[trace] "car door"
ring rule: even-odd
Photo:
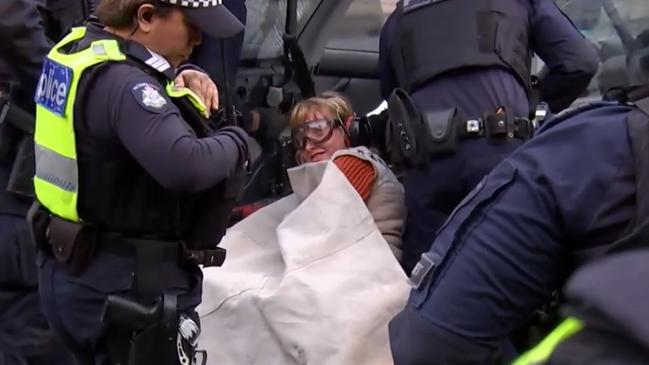
[[[332,89],[345,93],[351,100],[358,113],[366,113],[380,104],[378,77],[378,50],[380,30],[385,20],[394,8],[397,0],[297,0],[298,41],[306,62],[311,71],[317,93]],[[242,61],[237,81],[238,95],[253,105],[278,106],[283,103],[284,109],[301,96],[285,78],[285,64],[282,38],[285,32],[286,11],[287,1],[247,0],[248,14]],[[295,74],[296,78],[304,76]]]

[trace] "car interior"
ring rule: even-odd
[[[251,107],[276,108],[285,115],[295,101],[328,90],[340,91],[350,100],[357,114],[364,115],[386,107],[381,98],[378,77],[378,52],[381,27],[396,5],[397,0],[339,0],[335,1],[317,0],[246,0],[248,15],[241,62],[234,86],[234,95]],[[631,86],[637,80],[639,69],[637,62],[640,45],[649,42],[649,34],[640,32],[649,19],[649,8],[644,0],[556,0],[556,4],[575,25],[598,48],[600,59],[600,70],[575,106],[602,99],[607,91]],[[272,149],[263,151],[257,146],[253,146],[253,162],[242,205],[268,198],[275,199],[291,193],[285,170],[295,164],[290,138],[285,133]],[[543,62],[534,56],[533,73],[539,75],[545,72]]]

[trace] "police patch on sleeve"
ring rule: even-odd
[[[162,94],[158,87],[150,83],[144,82],[135,85],[131,90],[134,97],[138,104],[148,111],[155,113],[159,113],[167,108],[168,101]]]

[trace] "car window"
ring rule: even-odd
[[[356,51],[378,52],[380,31],[386,19],[396,6],[397,0],[354,0],[347,10],[344,16],[337,20],[334,33],[330,41],[326,48]]]
[[[287,0],[246,0],[247,14],[247,18],[242,55],[242,59],[269,59],[281,57],[283,54],[283,42],[282,38],[285,31],[286,13]],[[306,22],[311,16],[322,0],[298,0],[298,31],[303,27]]]
[[[637,82],[639,77],[637,65],[633,65],[639,50],[635,46],[638,36],[644,31],[649,32],[649,7],[646,0],[557,0],[557,4],[579,29],[585,37],[589,39],[598,50],[600,65],[598,73],[594,78],[580,102],[585,102],[601,98],[604,93],[609,90],[629,86]]]

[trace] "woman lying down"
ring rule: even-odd
[[[199,347],[208,351],[208,364],[294,364],[335,365],[392,364],[388,340],[387,323],[405,304],[409,291],[407,279],[398,262],[405,215],[403,190],[395,177],[380,158],[364,147],[350,147],[350,127],[355,118],[348,102],[338,94],[326,93],[298,103],[291,112],[290,123],[300,165],[288,171],[294,193],[256,212],[230,229],[220,245],[229,251],[223,267],[204,269],[203,303],[198,309],[203,324]]]

